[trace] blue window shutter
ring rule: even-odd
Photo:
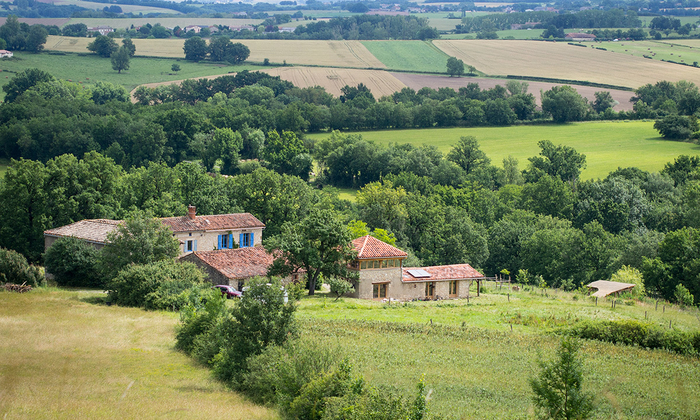
[[[252,231],[250,234],[250,245],[251,247],[255,245],[254,238],[254,234]]]
[[[239,248],[241,248],[245,247],[244,240],[244,234],[239,234]]]
[[[231,234],[229,234],[228,248],[231,249],[233,248],[233,235]]]
[[[193,251],[197,251],[197,240],[194,240],[194,244]]]
[[[218,245],[217,249],[221,249],[222,247],[222,239],[223,235],[218,235]]]

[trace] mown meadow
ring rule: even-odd
[[[234,419],[278,419],[277,412],[250,403],[211,379],[208,369],[196,365],[186,356],[173,350],[175,327],[178,321],[177,313],[149,312],[140,309],[92,304],[105,294],[101,292],[83,292],[39,288],[23,295],[0,291],[0,415],[2,419],[155,418],[194,419],[229,418]]]
[[[582,179],[593,179],[606,177],[608,173],[620,167],[636,167],[648,171],[660,171],[666,163],[671,162],[679,155],[695,155],[700,153],[700,146],[694,143],[663,140],[653,127],[654,121],[618,121],[616,122],[590,122],[559,125],[550,124],[540,125],[525,125],[505,127],[490,127],[370,131],[358,132],[367,140],[371,140],[378,144],[405,143],[416,145],[426,144],[435,146],[444,153],[448,152],[461,136],[475,136],[481,148],[491,160],[493,164],[499,165],[504,158],[510,155],[518,159],[522,170],[527,166],[527,158],[538,155],[540,151],[536,142],[543,140],[549,140],[556,144],[567,145],[586,155],[587,166],[582,173]],[[308,134],[312,140],[327,137],[327,133]]]
[[[132,57],[130,64],[130,69],[119,74],[112,69],[110,60],[89,53],[81,54],[64,53],[52,54],[45,53],[35,54],[18,51],[13,59],[1,59],[0,87],[6,84],[15,74],[30,68],[38,68],[48,72],[57,78],[89,85],[97,81],[103,81],[122,85],[129,90],[141,84],[163,82],[222,74],[244,70],[259,70],[261,66],[247,65],[232,66],[205,62],[196,63],[183,60],[160,58]],[[177,72],[172,72],[171,67],[173,63],[179,63],[181,70]],[[4,98],[4,92],[0,91],[0,95]]]
[[[424,72],[435,72],[444,73],[446,70],[446,64],[449,57],[429,42],[423,41],[362,41],[363,45],[378,59],[389,69]]]

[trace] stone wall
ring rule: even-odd
[[[231,232],[234,242],[239,245],[240,234],[245,233],[254,233],[254,246],[262,245],[262,236],[263,228],[255,228],[253,229],[243,229],[227,231],[197,232],[182,232],[175,234],[175,238],[183,242],[180,246],[181,255],[187,253],[186,248],[188,240],[197,240],[197,251],[209,251],[217,249],[218,243],[218,236],[222,234]]]

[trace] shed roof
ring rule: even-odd
[[[108,234],[116,229],[118,225],[123,222],[119,220],[101,219],[86,219],[71,224],[44,231],[45,236],[66,237],[73,237],[95,243],[106,244]]]
[[[597,289],[599,290],[590,296],[599,297],[604,297],[614,293],[617,293],[630,290],[636,285],[634,284],[601,280],[590,283],[586,287],[593,288]]]
[[[353,246],[358,255],[358,259],[398,258],[407,258],[407,253],[399,249],[368,235],[352,240]]]
[[[250,213],[237,213],[233,214],[209,215],[198,215],[191,218],[188,216],[162,218],[161,222],[172,229],[175,233],[179,232],[202,231],[220,231],[253,228],[265,228],[264,224]]]
[[[415,268],[407,267],[403,268],[402,279],[403,282],[429,282],[438,281],[459,280],[484,278],[483,274],[476,270],[468,264],[456,264],[452,265],[436,266]],[[415,277],[416,270],[421,270],[427,273],[430,277],[426,277],[422,273]]]
[[[256,276],[266,276],[268,268],[274,261],[274,256],[270,254],[262,247],[244,247],[246,248],[216,250],[210,251],[197,251],[180,258],[185,258],[189,260],[196,258],[219,272],[226,277],[232,280],[246,279]]]

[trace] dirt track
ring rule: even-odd
[[[434,89],[442,87],[450,87],[456,89],[461,87],[465,87],[470,83],[478,83],[481,89],[490,89],[499,84],[504,87],[507,81],[502,79],[495,79],[473,78],[467,77],[453,78],[446,76],[413,74],[407,73],[391,73],[398,79],[406,85],[416,91],[423,87],[429,87]],[[594,92],[606,90],[610,92],[613,99],[620,103],[613,108],[617,111],[627,111],[632,110],[633,105],[629,100],[633,96],[633,92],[627,91],[572,85],[581,95],[591,101],[595,100]],[[540,90],[547,90],[562,84],[526,81],[529,85],[528,92],[534,95],[539,106],[540,104]]]

